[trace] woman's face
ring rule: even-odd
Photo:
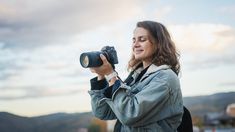
[[[145,29],[141,27],[137,27],[134,31],[133,39],[133,43],[132,47],[133,51],[133,56],[134,54],[135,59],[140,60],[143,62],[145,62],[150,63],[152,60],[152,56],[154,52],[154,45],[150,40],[150,36],[149,32]]]

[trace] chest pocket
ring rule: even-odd
[[[131,86],[132,88],[131,94],[132,92],[132,94],[136,94],[144,89],[145,86],[148,85],[151,80],[150,77],[151,79],[150,74],[146,76],[143,76],[145,77],[141,79],[137,82],[135,83]]]
[[[146,84],[140,82],[136,82],[132,87],[131,85],[132,89],[131,93],[133,94],[136,94],[143,90],[143,88]]]

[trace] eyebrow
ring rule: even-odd
[[[139,38],[144,38],[144,37],[148,38],[148,36],[147,35],[144,35],[136,37]],[[133,38],[133,40],[137,38],[133,37],[132,40]]]
[[[144,37],[148,38],[148,36],[146,35],[141,35],[143,36],[139,36],[136,38],[142,38]],[[135,38],[134,36],[133,39]]]

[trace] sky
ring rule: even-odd
[[[89,80],[95,76],[87,69],[81,67],[79,59],[81,53],[91,51],[98,51],[105,45],[114,46],[117,51],[119,62],[116,66],[116,69],[123,80],[128,75],[127,68],[127,63],[130,58],[133,31],[138,21],[149,20],[160,22],[167,27],[177,48],[181,55],[180,59],[181,67],[180,80],[183,97],[205,95],[209,95],[221,92],[228,92],[235,91],[235,14],[235,1],[231,0],[199,0],[195,1],[181,0],[176,0],[172,1],[166,0],[90,0],[83,1],[75,0],[42,0],[38,1],[26,0],[0,0],[0,111],[4,111],[24,116],[36,116],[59,112],[66,112],[70,113],[91,111],[90,102],[90,98],[88,92],[90,88]]]

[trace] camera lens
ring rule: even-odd
[[[103,63],[100,57],[101,52],[85,52],[87,53],[82,53],[80,57],[80,62],[82,66],[82,67],[86,68],[91,67],[97,67],[102,65]]]
[[[81,55],[81,60],[80,61],[82,66],[84,67],[88,67],[89,63],[89,59],[87,55],[83,55],[82,57]]]

